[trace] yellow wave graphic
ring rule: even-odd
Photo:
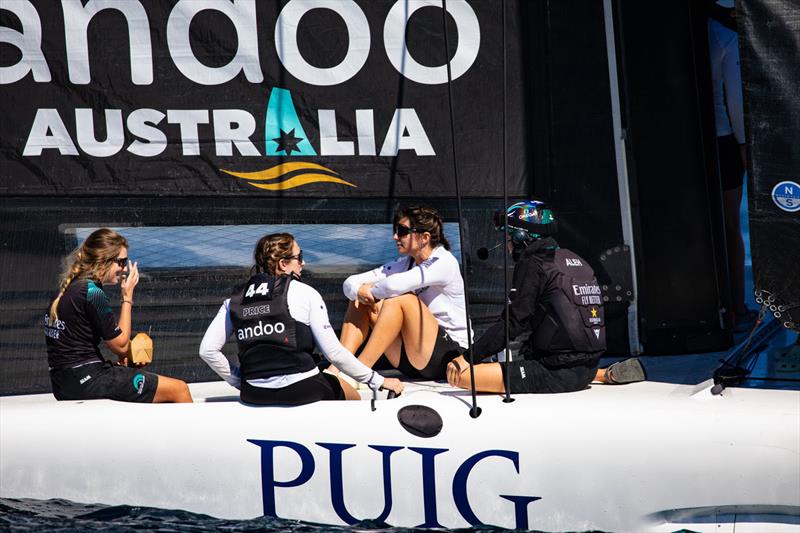
[[[312,183],[321,183],[325,182],[336,183],[356,187],[355,185],[337,177],[323,174],[310,173],[298,175],[282,182],[270,184],[248,182],[248,184],[258,188],[269,190],[286,190]]]
[[[280,164],[264,170],[253,172],[236,172],[220,169],[224,173],[246,180],[249,185],[266,190],[286,190],[313,183],[335,183],[355,187],[355,185],[335,176],[313,172],[315,170],[321,170],[338,175],[334,170],[311,162],[290,162]],[[259,182],[275,180],[285,176],[289,173],[297,171],[305,171],[281,182],[273,183],[259,183]]]
[[[278,178],[290,172],[298,170],[321,170],[337,174],[339,174],[333,170],[320,165],[308,162],[288,162],[261,171],[253,172],[233,172],[222,169],[224,173],[250,181],[255,181],[270,180]]]

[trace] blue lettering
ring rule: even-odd
[[[330,477],[331,499],[333,507],[339,518],[349,525],[357,524],[360,520],[352,516],[347,510],[344,502],[342,452],[356,445],[351,444],[315,443],[330,451]],[[369,447],[380,451],[383,457],[383,477],[384,499],[384,509],[375,520],[382,523],[388,516],[392,507],[391,476],[390,459],[391,453],[404,448],[397,446],[386,446],[370,445]]]
[[[313,474],[315,467],[313,456],[307,448],[298,443],[287,441],[267,441],[248,439],[248,442],[254,443],[261,448],[262,495],[263,505],[263,515],[271,517],[277,517],[275,505],[275,487],[294,487],[299,486],[307,482]],[[275,480],[273,456],[273,452],[276,447],[285,447],[294,450],[300,458],[302,466],[300,473],[295,480],[281,482]]]
[[[446,452],[449,449],[423,448],[409,447],[408,449],[422,455],[423,477],[423,497],[425,517],[425,522],[415,527],[426,528],[442,528],[443,526],[438,523],[436,505],[435,480],[435,469],[434,460],[436,455]]]
[[[516,524],[515,529],[520,530],[529,530],[527,507],[529,503],[541,499],[541,497],[529,496],[500,495],[500,497],[514,503],[515,507],[515,516]]]
[[[262,493],[263,515],[276,518],[275,487],[298,487],[309,481],[315,472],[315,462],[311,450],[296,442],[247,439],[261,448]],[[474,467],[481,461],[489,457],[498,457],[510,460],[519,474],[519,452],[504,450],[488,450],[477,453],[469,458],[456,470],[452,484],[453,502],[461,515],[472,527],[483,525],[472,509],[467,489],[468,479]],[[437,515],[436,480],[435,457],[450,450],[441,448],[408,447],[409,450],[421,455],[424,522],[416,527],[425,528],[442,528]],[[355,444],[325,443],[319,442],[315,444],[329,451],[330,483],[331,504],[337,516],[349,526],[362,521],[349,513],[346,507],[344,493],[344,483],[343,452],[356,446]],[[384,506],[380,514],[373,520],[384,523],[393,507],[391,456],[404,446],[368,445],[381,454],[382,462]],[[301,462],[301,470],[294,480],[280,481],[275,480],[274,450],[279,447],[289,448],[297,454]],[[541,497],[499,494],[499,497],[513,503],[517,530],[528,529],[528,506]]]
[[[475,465],[482,460],[492,456],[505,458],[511,460],[517,473],[519,473],[519,453],[505,450],[487,450],[476,454],[465,461],[457,470],[453,480],[453,494],[454,502],[462,517],[469,522],[471,526],[483,525],[474,513],[469,502],[467,488],[468,477]],[[528,529],[527,505],[531,502],[542,498],[538,497],[500,495],[505,499],[513,502],[515,506],[516,529]]]

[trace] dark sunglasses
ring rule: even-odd
[[[292,260],[295,259],[300,263],[301,263],[305,260],[303,258],[303,254],[302,249],[297,255],[287,256],[282,259],[288,260]]]
[[[398,237],[404,237],[412,233],[423,233],[427,230],[422,229],[409,227],[400,224],[396,224],[394,228],[394,233],[398,235]]]
[[[124,258],[112,259],[108,262],[115,263],[121,268],[123,268],[128,264],[129,258],[127,257]]]

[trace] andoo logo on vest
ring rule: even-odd
[[[334,87],[348,82],[360,72],[370,56],[385,59],[404,78],[419,85],[447,84],[447,64],[431,66],[417,61],[407,47],[406,36],[412,14],[425,7],[443,8],[441,1],[401,0],[391,3],[383,21],[373,15],[369,21],[360,5],[352,0],[290,0],[283,6],[272,28],[258,20],[256,0],[177,0],[165,21],[153,16],[139,0],[92,1],[64,0],[62,6],[68,82],[76,86],[93,83],[89,31],[98,29],[96,19],[108,20],[109,10],[126,21],[131,84],[138,86],[154,85],[153,35],[162,36],[168,57],[156,56],[161,77],[170,59],[179,74],[194,85],[219,86],[242,76],[251,84],[265,84],[261,53],[265,35],[271,28],[276,60],[282,68],[278,79],[289,77],[312,87]],[[265,145],[259,146],[250,139],[257,133],[257,115],[246,109],[152,109],[150,105],[135,109],[53,108],[37,108],[21,155],[33,158],[56,151],[62,156],[110,157],[126,152],[140,158],[154,158],[178,143],[184,157],[207,157],[212,149],[216,156],[241,156],[245,158],[385,157],[394,157],[404,150],[421,157],[437,155],[425,127],[426,118],[413,107],[396,107],[388,123],[375,123],[376,109],[367,103],[358,109],[337,110],[335,100],[326,108],[310,109],[287,88],[272,86],[269,93],[263,128]],[[3,10],[10,10],[21,23],[21,27],[0,27],[0,42],[18,49],[20,58],[15,64],[0,66],[0,85],[16,83],[30,74],[36,83],[51,83],[51,66],[58,66],[59,55],[44,53],[41,17],[33,3],[23,0],[4,3]],[[335,170],[312,161],[300,160],[269,166],[257,172],[225,167],[219,170],[260,190],[281,191],[315,183],[330,183],[355,187]],[[303,56],[301,20],[318,8],[333,11],[343,24],[331,24],[331,31],[339,31],[347,44],[343,59],[333,66],[318,66],[319,58]],[[445,6],[459,38],[450,62],[452,79],[457,79],[471,68],[480,50],[480,27],[477,16],[466,0],[449,0]],[[191,29],[194,18],[204,10],[224,19],[235,31],[235,39],[222,39],[236,50],[212,50],[210,54],[222,66],[209,66],[195,54]],[[341,139],[339,129],[342,121],[354,125],[355,136]],[[317,128],[319,141],[314,147],[306,129]],[[98,141],[94,125],[99,122],[106,139]],[[202,137],[201,131],[213,131],[213,143]],[[381,47],[385,53],[370,55],[371,49]],[[125,75],[125,71],[110,71],[110,77]],[[380,42],[371,41],[375,34],[383,35]],[[381,30],[369,27],[383,22]]]
[[[274,324],[269,323],[265,324],[260,321],[256,326],[237,329],[237,339],[241,340],[252,338],[284,333],[285,329],[285,324],[282,322],[278,322]]]

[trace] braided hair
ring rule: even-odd
[[[295,240],[292,234],[288,233],[277,233],[263,236],[257,243],[254,250],[254,264],[250,271],[253,274],[264,272],[276,275],[282,274],[279,263],[281,259],[285,259],[292,255],[292,251]]]
[[[82,244],[70,253],[65,262],[65,268],[62,273],[59,288],[59,293],[50,306],[49,323],[52,327],[58,318],[57,309],[59,302],[66,290],[73,281],[87,278],[100,279],[112,260],[116,259],[121,249],[129,247],[127,239],[115,231],[108,228],[102,228],[92,232]]]
[[[400,208],[395,215],[393,223],[396,226],[402,218],[408,218],[411,227],[420,230],[427,232],[432,236],[430,242],[432,249],[440,245],[449,251],[451,249],[450,244],[444,234],[443,222],[441,217],[434,208],[426,206],[409,206]]]

